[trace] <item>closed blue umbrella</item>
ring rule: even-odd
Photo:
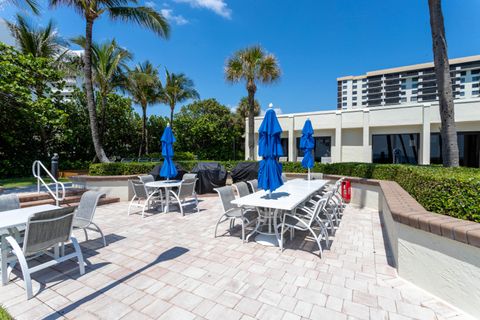
[[[281,144],[281,138],[282,128],[281,128],[275,112],[270,104],[269,108],[266,113],[259,129],[259,149],[258,153],[263,159],[260,161],[258,175],[258,183],[260,188],[271,192],[275,190],[283,184],[282,173],[282,165],[278,162],[278,158],[283,155],[283,150]]]
[[[314,165],[314,160],[312,152],[313,148],[314,150],[315,142],[313,137],[314,131],[310,119],[307,119],[302,130],[302,135],[300,141],[300,149],[304,152],[304,156],[302,162],[301,162],[303,167],[308,169],[308,180],[310,180],[310,170]]]
[[[167,178],[167,180],[176,176],[177,174],[177,170],[173,162],[173,157],[174,153],[173,148],[173,144],[176,140],[174,136],[171,128],[169,124],[168,124],[162,135],[161,139],[162,145],[162,155],[164,158],[163,164],[160,172],[160,176]]]

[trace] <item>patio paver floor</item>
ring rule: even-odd
[[[200,204],[201,212],[188,214],[184,218],[177,212],[153,214],[143,219],[137,214],[127,217],[128,204],[124,202],[102,206],[97,209],[95,220],[103,229],[109,245],[103,249],[99,240],[84,241],[83,232],[75,232],[89,265],[84,276],[79,276],[76,263],[68,262],[34,275],[34,298],[26,302],[24,288],[18,270],[8,285],[0,288],[0,303],[17,319],[156,319],[311,319],[470,319],[434,297],[398,277],[395,269],[388,264],[389,252],[385,247],[378,211],[347,207],[340,226],[335,235],[330,250],[325,250],[323,258],[319,259],[313,240],[299,233],[295,241],[287,243],[287,249],[282,253],[276,248],[262,246],[252,241],[243,245],[237,234],[213,238],[213,229],[222,209],[217,197],[203,197]],[[227,229],[228,222],[219,227],[220,234]],[[97,239],[97,234],[89,232],[90,238]]]

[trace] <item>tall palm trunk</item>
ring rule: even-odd
[[[428,0],[429,5],[431,32],[432,36],[435,71],[438,89],[439,105],[441,121],[442,152],[443,162],[443,166],[448,167],[459,167],[459,154],[454,113],[454,108],[450,70],[447,52],[447,43],[445,35],[443,16],[441,6],[441,0]]]
[[[170,105],[171,112],[170,113],[170,125],[173,130],[173,121],[174,113],[175,105]]]
[[[93,20],[88,18],[87,17],[86,26],[85,44],[84,61],[85,85],[86,90],[87,106],[89,114],[90,126],[92,138],[96,155],[100,162],[109,162],[102,145],[100,139],[98,128],[98,122],[93,90],[92,71],[91,48],[92,38]]]
[[[142,127],[141,142],[138,156],[140,157],[143,153],[144,148],[146,145],[146,112],[147,105],[146,103],[142,103],[142,106],[141,104],[143,114],[142,115]]]
[[[249,144],[248,142],[249,154],[249,160],[253,160],[255,159],[254,150],[255,150],[254,146],[255,146],[254,124],[255,110],[255,96],[256,88],[255,83],[251,82],[250,81],[247,85],[248,97],[248,129],[249,131],[248,136]]]
[[[107,97],[105,93],[102,93],[101,96],[101,120],[102,118],[100,129],[100,135],[101,141],[105,141],[104,139],[106,130],[107,128],[106,119],[107,109],[106,111],[107,105]]]

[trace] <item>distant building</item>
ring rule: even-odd
[[[368,72],[364,75],[354,76],[348,76],[337,78],[337,109],[358,109],[371,107],[430,102],[438,100],[436,83],[433,62],[394,68]],[[480,71],[480,55],[449,60],[452,80],[452,87],[455,100],[479,97]]]
[[[82,76],[76,75],[72,75],[70,76],[66,76],[64,79],[65,83],[64,87],[60,92],[60,93],[63,97],[63,99],[67,100],[71,99],[75,88],[81,88],[83,84],[84,80]],[[66,55],[65,59],[81,59],[83,55],[84,51],[85,50],[69,50],[64,54]]]
[[[279,161],[301,161],[304,152],[299,148],[301,132],[306,119],[310,118],[314,131],[315,146],[313,151],[316,162],[347,162],[436,164],[442,162],[442,152],[440,130],[441,125],[435,77],[432,63],[422,64],[370,72],[365,75],[338,78],[338,102],[336,110],[277,115],[283,131],[281,138],[284,154]],[[450,60],[455,109],[455,119],[458,135],[460,166],[480,167],[480,99],[479,94],[480,72],[480,55]],[[255,145],[258,145],[258,129],[264,117],[255,117]],[[244,144],[248,145],[248,125]],[[246,147],[245,157],[249,159],[249,151]],[[257,148],[253,159],[258,157]]]

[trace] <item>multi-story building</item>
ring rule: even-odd
[[[438,100],[433,62],[426,63],[368,72],[364,75],[356,76],[348,76],[337,78],[337,109],[356,109],[403,104],[431,102]],[[480,73],[480,55],[467,57],[450,60],[450,65],[453,95],[456,100],[479,97]]]
[[[442,162],[442,151],[440,131],[441,124],[433,64],[423,64],[371,72],[363,76],[338,78],[339,102],[336,110],[277,115],[283,131],[281,138],[284,154],[280,161],[301,161],[303,154],[299,144],[302,127],[308,117],[312,122],[315,140],[314,157],[317,162],[361,162],[427,164]],[[480,55],[451,60],[451,70],[455,100],[455,120],[457,129],[460,161],[461,166],[480,167],[480,99],[479,95],[480,71]],[[264,117],[256,117],[255,122],[255,142],[258,143],[258,129]],[[248,145],[248,130],[245,136],[245,144]],[[246,158],[250,157],[247,147]]]

